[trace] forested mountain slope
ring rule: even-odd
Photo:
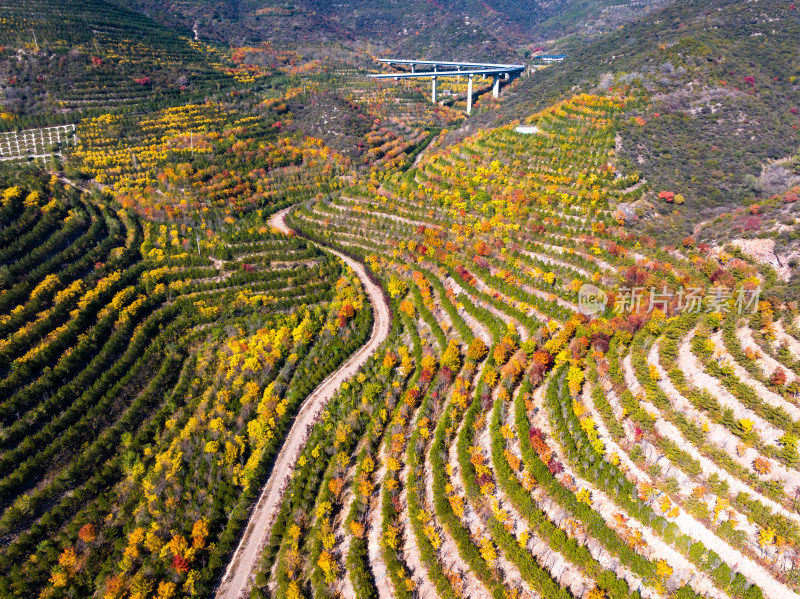
[[[177,33],[135,11],[104,0],[53,2],[42,0],[1,0],[2,25],[0,32],[0,99],[6,111],[35,119],[45,114],[62,116],[63,122],[75,122],[74,112],[90,110],[98,112],[123,106],[131,107],[181,97],[187,101],[208,91],[228,87],[236,81],[225,71],[218,57],[193,44],[186,33]]]
[[[796,42],[800,33],[800,12],[790,3],[767,0],[744,2],[725,0],[694,0],[676,3],[643,20],[633,22],[572,53],[568,61],[528,79],[502,103],[501,118],[523,114],[561,97],[575,86],[585,90],[622,86],[642,90],[647,99],[639,114],[645,122],[626,127],[622,134],[621,151],[631,168],[639,169],[654,186],[681,192],[688,198],[703,199],[702,209],[741,201],[747,195],[761,190],[757,180],[767,162],[796,155],[800,141],[797,95],[800,84],[800,56]]]
[[[262,41],[301,43],[328,41],[358,42],[393,51],[423,52],[429,58],[451,59],[462,57],[500,59],[514,56],[516,46],[540,42],[566,33],[583,32],[597,33],[637,17],[651,7],[665,4],[666,0],[625,0],[613,3],[606,0],[570,0],[565,2],[506,0],[458,0],[454,2],[381,0],[352,0],[334,3],[317,0],[302,0],[290,3],[271,0],[214,1],[174,0],[163,2],[152,0],[126,0],[128,5],[172,26],[187,29],[195,28],[202,39],[218,40],[238,45]]]

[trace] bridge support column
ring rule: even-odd
[[[494,98],[498,98],[499,96],[500,83],[500,79],[499,75],[494,75],[494,80],[492,93]]]
[[[473,75],[469,75],[468,78],[467,101],[467,105],[466,112],[468,115],[471,114],[473,97]]]
[[[416,72],[416,66],[417,65],[413,64],[411,66],[411,72],[414,73]]]
[[[437,78],[438,77],[434,76],[431,79],[432,83],[431,100],[434,105],[437,101]]]

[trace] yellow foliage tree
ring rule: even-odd
[[[491,540],[487,537],[482,537],[479,543],[480,551],[481,555],[485,561],[491,565],[497,558],[497,553],[495,548]]]

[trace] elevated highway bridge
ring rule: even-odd
[[[439,77],[468,77],[467,102],[467,114],[471,113],[473,97],[473,80],[474,76],[494,77],[493,94],[495,98],[499,97],[501,79],[512,81],[521,75],[527,67],[522,64],[506,64],[423,60],[386,58],[379,61],[388,66],[408,66],[412,70],[392,73],[373,74],[368,76],[377,79],[430,78],[432,83],[431,100],[435,104],[437,100],[437,81]]]

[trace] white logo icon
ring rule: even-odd
[[[607,305],[608,299],[607,294],[596,286],[591,284],[583,284],[578,293],[578,308],[579,312],[587,316],[592,316],[603,312]]]

